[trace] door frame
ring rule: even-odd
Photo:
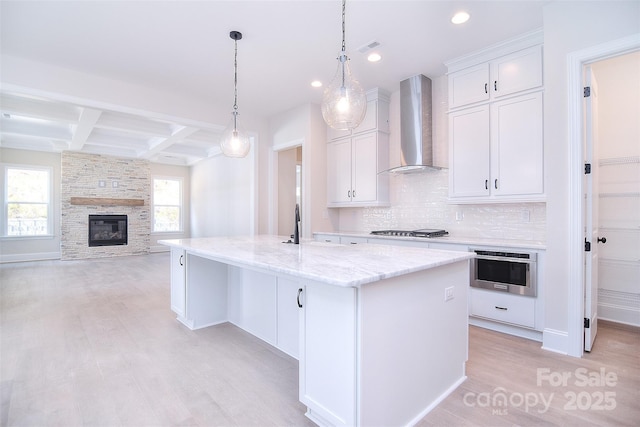
[[[584,266],[585,257],[584,246],[583,192],[584,158],[583,154],[584,140],[583,72],[584,66],[595,62],[632,52],[640,49],[640,33],[570,53],[567,58],[568,80],[568,131],[570,154],[570,163],[569,186],[570,193],[569,212],[569,271],[568,310],[569,317],[568,326],[568,354],[577,357],[582,357],[584,352],[584,299],[585,295],[584,286],[585,281]]]

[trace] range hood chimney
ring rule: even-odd
[[[433,164],[432,110],[432,81],[424,75],[416,75],[400,82],[400,108],[401,166],[387,170],[391,173],[412,173],[438,169]]]

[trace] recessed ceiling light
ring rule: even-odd
[[[311,86],[317,88],[322,87],[322,85],[323,85],[321,81],[316,80],[311,82]]]
[[[451,19],[451,22],[455,24],[460,24],[464,23],[468,21],[470,17],[469,13],[468,13],[464,11],[459,11],[461,12],[457,12]]]
[[[374,53],[369,54],[367,58],[369,62],[377,62],[381,60],[381,55],[377,53],[374,52]]]

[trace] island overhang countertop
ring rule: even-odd
[[[160,240],[161,244],[184,249],[188,253],[228,264],[249,268],[254,268],[305,279],[315,280],[337,286],[350,287],[358,287],[365,284],[473,258],[473,253],[447,251],[421,248],[371,244],[346,245],[308,240],[301,240],[300,244],[282,243],[289,239],[282,236],[258,235],[254,236],[220,237]]]

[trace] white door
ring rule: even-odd
[[[584,109],[585,113],[585,163],[591,164],[591,173],[585,175],[585,205],[584,209],[585,215],[585,242],[590,242],[590,252],[585,252],[585,311],[584,316],[589,324],[584,330],[584,351],[591,351],[597,333],[598,277],[598,215],[599,205],[598,182],[598,127],[597,123],[598,115],[597,101],[598,87],[589,65],[584,70],[585,86],[590,88],[590,95],[584,97],[585,103]]]

